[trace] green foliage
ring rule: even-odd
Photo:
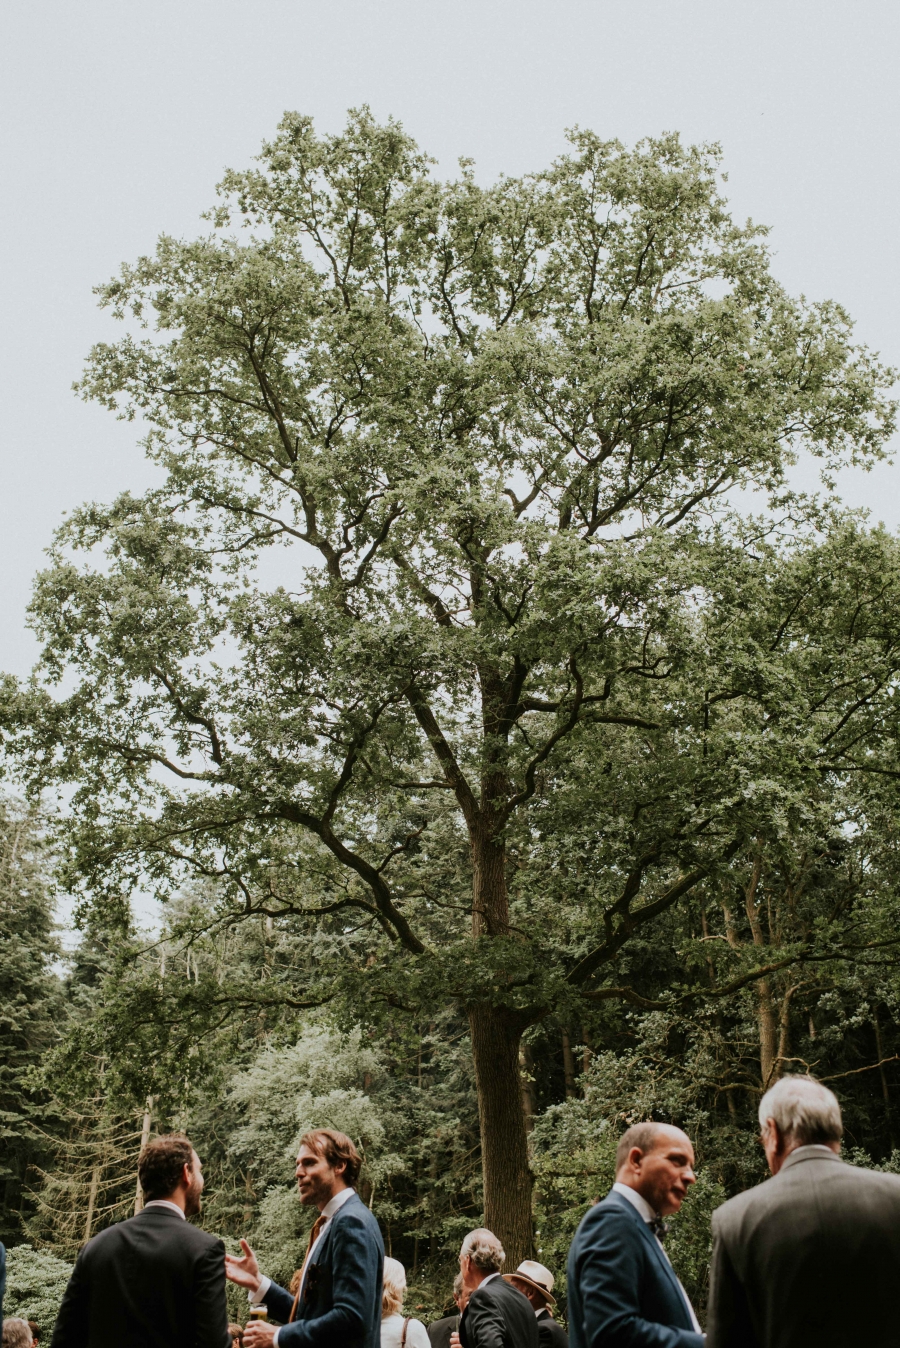
[[[36,1250],[28,1245],[19,1245],[7,1250],[7,1281],[3,1314],[33,1320],[38,1324],[42,1338],[49,1340],[63,1295],[73,1266],[46,1250]]]
[[[37,816],[12,802],[0,801],[0,1144],[0,1181],[3,1197],[0,1213],[0,1234],[7,1242],[21,1233],[19,1216],[24,1202],[27,1208],[26,1181],[29,1166],[39,1164],[47,1152],[47,1131],[55,1127],[54,1111],[41,1089],[36,1070],[43,1055],[57,1038],[55,1020],[60,1010],[60,986],[51,964],[58,953],[54,924],[54,908]]]
[[[897,1145],[886,1064],[897,1049],[897,782],[900,778],[900,544],[854,515],[790,491],[788,470],[801,453],[832,469],[879,458],[894,428],[890,372],[854,341],[843,309],[791,299],[771,274],[762,229],[734,225],[720,192],[718,151],[665,136],[628,148],[576,130],[567,154],[542,171],[481,188],[468,167],[443,184],[402,128],[359,111],[340,136],[318,137],[309,119],[289,114],[253,170],[229,173],[203,239],[167,238],[99,291],[126,334],[92,352],[81,391],[148,427],[146,448],[165,480],[143,496],[83,506],[64,525],[31,607],[44,652],[33,681],[3,684],[0,724],[29,790],[66,793],[59,855],[97,959],[72,979],[65,1047],[47,1067],[62,1096],[110,1100],[109,1121],[131,1125],[151,1096],[157,1120],[195,1120],[211,1150],[223,1227],[259,1229],[287,1268],[301,1237],[277,1172],[300,1117],[342,1116],[370,1140],[371,1181],[387,1227],[434,1263],[483,1204],[516,1255],[530,1250],[529,1177],[517,1066],[526,1030],[540,1110],[579,1089],[558,1067],[561,1028],[579,1025],[593,1055],[580,1116],[572,1099],[535,1136],[544,1232],[567,1230],[623,1119],[665,1113],[692,1128],[705,1160],[696,1211],[759,1173],[748,1145],[758,1092],[790,1063],[841,1082],[853,1135],[880,1157]],[[162,941],[144,943],[129,922],[129,895],[138,888],[169,905]],[[701,1288],[702,1219],[674,1240],[687,1282]],[[315,1057],[325,1026],[341,1070],[326,1089]],[[457,1058],[469,1022],[479,1108]],[[258,1104],[268,1075],[294,1097],[277,1108]],[[408,1061],[429,1039],[428,1070],[411,1090]],[[368,1088],[349,1067],[370,1046],[377,1059]],[[755,492],[758,519],[733,510],[734,491]],[[479,1115],[485,1190],[470,1175]],[[570,1117],[579,1139],[567,1151],[551,1139]],[[459,1184],[440,1178],[465,1157]]]

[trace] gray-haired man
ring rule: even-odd
[[[838,1102],[832,1092],[809,1077],[787,1076],[764,1095],[759,1108],[761,1138],[773,1178],[722,1205],[713,1216],[714,1237],[708,1327],[708,1348],[847,1348],[850,1344],[889,1345],[898,1343],[897,1290],[900,1285],[900,1177],[870,1171],[844,1164],[839,1155],[843,1127]]]
[[[521,1292],[505,1281],[499,1274],[506,1257],[501,1242],[488,1230],[481,1228],[470,1232],[464,1239],[460,1254],[460,1268],[464,1288],[470,1295],[460,1322],[459,1337],[461,1348],[539,1348],[539,1335],[537,1323],[531,1304]]]

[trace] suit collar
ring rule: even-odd
[[[790,1152],[782,1164],[779,1174],[793,1165],[810,1160],[821,1160],[844,1163],[840,1155],[827,1146],[818,1144],[809,1144],[796,1148]]]
[[[321,1216],[329,1220],[348,1202],[357,1196],[355,1189],[350,1187],[338,1191],[326,1204],[321,1211]]]
[[[627,1212],[635,1224],[641,1231],[644,1239],[650,1246],[659,1266],[664,1272],[677,1295],[680,1304],[684,1305],[684,1295],[674,1270],[658,1239],[651,1231],[648,1224],[629,1200],[614,1190],[602,1201]]]
[[[186,1220],[186,1215],[183,1209],[176,1204],[168,1200],[160,1199],[162,1200],[151,1200],[143,1205],[143,1210],[152,1209],[167,1211],[177,1216],[182,1220]]]

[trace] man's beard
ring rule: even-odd
[[[189,1218],[200,1214],[201,1210],[201,1190],[198,1185],[192,1184],[191,1188],[185,1193],[185,1216]]]

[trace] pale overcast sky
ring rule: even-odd
[[[287,108],[312,114],[322,129],[339,130],[348,107],[368,102],[380,119],[394,114],[450,174],[459,155],[473,156],[482,179],[541,167],[563,148],[563,129],[576,123],[627,142],[675,128],[687,139],[722,141],[734,213],[771,224],[776,274],[792,291],[840,300],[857,320],[857,337],[900,365],[900,256],[896,236],[900,123],[897,68],[900,7],[896,0],[718,0],[553,0],[316,0],[6,0],[1,21],[3,144],[0,564],[0,669],[25,674],[37,649],[23,622],[31,580],[61,514],[84,499],[105,499],[149,480],[131,428],[69,392],[89,346],[111,332],[90,288],[152,245],[159,231],[194,235],[224,167],[246,165]],[[895,528],[900,524],[900,468],[842,478],[843,495]]]

